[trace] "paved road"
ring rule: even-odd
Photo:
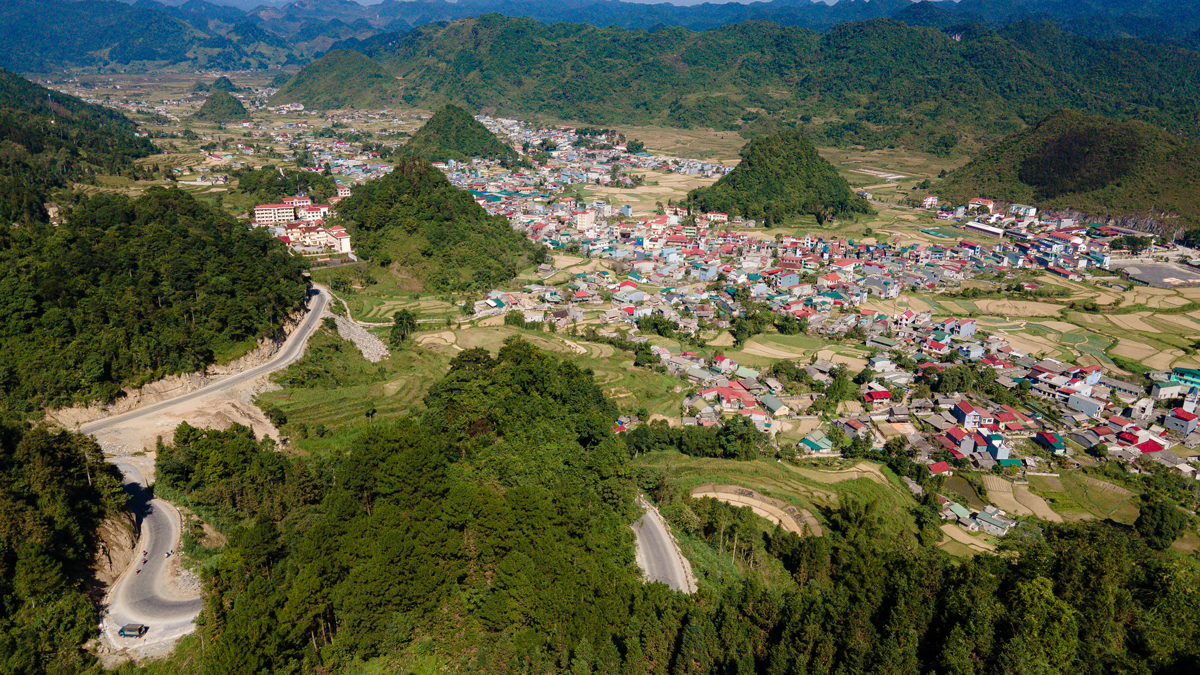
[[[203,397],[231,387],[264,374],[283,368],[295,361],[302,355],[305,342],[319,324],[321,316],[329,300],[329,293],[321,287],[316,287],[319,291],[309,299],[309,312],[297,330],[288,338],[283,347],[271,361],[231,376],[222,379],[192,392],[122,414],[94,421],[80,426],[79,431],[86,434],[91,434],[128,421],[159,412],[175,405]]]
[[[174,507],[167,502],[153,498],[144,478],[132,464],[120,459],[113,459],[125,476],[125,489],[130,494],[129,506],[143,524],[137,550],[133,564],[126,570],[110,592],[107,613],[103,621],[105,633],[111,643],[120,647],[148,647],[155,643],[173,643],[175,639],[194,630],[194,620],[203,606],[201,598],[178,600],[163,595],[168,566],[167,551],[177,551],[180,534],[180,518]],[[308,314],[271,361],[221,380],[190,393],[115,416],[82,425],[80,431],[89,434],[159,412],[167,408],[221,391],[253,378],[285,367],[301,357],[306,340],[318,326],[329,297],[326,289],[317,286],[317,292],[309,300]],[[116,632],[127,623],[139,623],[149,626],[149,633],[140,640],[119,637]]]
[[[104,626],[106,635],[112,643],[122,646],[141,646],[151,643],[171,642],[194,630],[194,620],[202,608],[203,601],[199,598],[180,600],[164,597],[163,589],[167,582],[168,559],[165,555],[169,550],[175,556],[180,533],[180,517],[172,505],[160,499],[153,499],[144,478],[132,464],[118,460],[114,462],[124,473],[126,490],[130,495],[129,507],[143,522],[133,564],[127,569],[109,594]],[[118,636],[121,626],[129,623],[139,623],[149,626],[149,632],[140,640],[136,641]]]
[[[646,513],[633,526],[637,540],[637,560],[648,581],[665,583],[673,590],[688,593],[695,592],[695,586],[691,576],[690,569],[677,547],[658,511],[640,498],[638,503],[646,509]]]

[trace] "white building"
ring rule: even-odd
[[[255,206],[254,217],[255,222],[261,225],[265,224],[286,223],[290,222],[295,219],[295,208],[288,204],[269,204]]]

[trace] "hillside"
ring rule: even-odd
[[[53,190],[60,188],[92,171],[131,176],[139,171],[131,160],[151,154],[153,148],[148,139],[134,137],[135,124],[118,112],[43,88],[10,72],[0,69],[0,142],[6,150],[0,153],[0,223],[45,219],[44,203],[50,199]]]
[[[63,225],[4,228],[0,241],[0,354],[4,363],[0,389],[6,410],[26,401],[38,406],[58,406],[82,400],[109,400],[135,379],[198,370],[264,336],[274,334],[288,314],[301,307],[305,296],[304,261],[286,254],[283,246],[263,229],[249,230],[222,209],[202,204],[182,190],[153,188],[137,199],[105,194],[80,202],[68,211]]]
[[[1002,34],[980,27],[955,33],[959,40],[935,28],[912,26],[885,19],[837,25],[825,33],[761,22],[742,23],[700,33],[668,27],[651,33],[576,24],[543,25],[532,20],[491,15],[444,24],[424,25],[407,34],[384,34],[352,45],[404,78],[405,101],[432,108],[451,103],[473,109],[493,108],[500,114],[540,115],[590,124],[656,124],[736,130],[755,136],[798,127],[820,145],[908,146],[938,153],[976,152],[1060,107],[1075,107],[1112,117],[1156,116],[1158,123],[1179,133],[1200,138],[1200,122],[1191,101],[1200,98],[1200,53],[1127,41],[1104,42],[1053,35],[1052,24],[1034,24]],[[1171,87],[1155,87],[1159,77]]]
[[[359,53],[346,50],[339,50],[331,52],[303,69],[277,91],[269,101],[270,106],[288,103],[300,103],[310,109],[384,108],[396,103],[402,88],[399,82],[378,64]]]
[[[338,214],[350,222],[360,252],[371,258],[387,257],[394,261],[397,273],[416,279],[429,289],[441,291],[457,291],[495,287],[514,277],[520,268],[530,263],[540,250],[513,229],[505,217],[488,215],[474,200],[471,194],[454,188],[443,174],[423,158],[400,159],[391,174],[356,188],[352,196],[339,203]]]
[[[1060,110],[1035,123],[1031,128],[1002,140],[988,151],[951,174],[935,191],[956,205],[979,196],[1011,202],[1033,203],[1062,208],[1071,208],[1098,215],[1148,214],[1152,212],[1177,214],[1193,227],[1200,225],[1200,146],[1188,144],[1150,124],[1139,122],[1117,122],[1068,110]]]
[[[196,120],[215,122],[244,121],[249,119],[250,115],[243,105],[235,98],[225,90],[219,89],[213,91],[198,111],[191,117]]]
[[[421,156],[432,161],[444,161],[449,160],[464,161],[474,158],[516,160],[517,153],[493,134],[481,123],[475,120],[467,110],[448,104],[434,114],[412,137],[404,147],[406,152]]]
[[[751,141],[741,151],[741,162],[728,174],[711,186],[695,189],[687,195],[692,212],[717,211],[754,219],[769,225],[780,223],[800,214],[816,215],[819,223],[849,214],[871,212],[866,200],[855,194],[833,166],[819,155],[811,141],[800,132],[790,131]]]

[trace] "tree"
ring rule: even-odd
[[[1161,499],[1155,499],[1144,504],[1134,525],[1137,531],[1151,548],[1162,551],[1170,547],[1182,533],[1187,524],[1187,517],[1174,506]]]
[[[394,316],[394,321],[389,338],[390,344],[395,347],[399,346],[404,342],[408,335],[415,331],[417,320],[415,313],[407,309],[401,309]]]
[[[372,421],[377,412],[377,410],[373,404],[369,404],[365,411],[365,416],[369,422]]]

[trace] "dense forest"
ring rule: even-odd
[[[275,93],[269,101],[270,106],[291,103],[300,103],[306,107],[319,109],[386,108],[396,103],[402,88],[400,82],[377,63],[357,52],[346,50],[334,50],[305,67]]]
[[[192,116],[194,120],[213,122],[249,121],[250,115],[244,106],[225,89],[217,89],[207,98],[202,106]]]
[[[250,230],[222,210],[204,204],[178,189],[150,188],[141,198],[101,195],[69,205],[62,226],[35,225],[0,229],[0,372],[0,388],[6,398],[2,406],[8,414],[21,414],[32,406],[55,406],[81,400],[112,399],[122,386],[204,367],[248,342],[277,331],[287,315],[302,307],[305,297],[304,260],[292,256],[264,230]]]
[[[224,524],[230,543],[206,574],[208,597],[200,628],[207,646],[201,663],[180,664],[180,669],[206,673],[317,672],[552,672],[625,674],[830,673],[996,674],[1019,673],[1185,673],[1200,667],[1200,575],[1193,563],[1156,550],[1153,539],[1110,522],[1024,525],[1006,539],[1002,553],[957,560],[906,530],[887,527],[873,505],[850,501],[822,512],[826,536],[801,538],[771,527],[748,511],[709,499],[691,499],[656,469],[635,467],[629,458],[641,449],[609,431],[616,411],[587,373],[514,337],[493,357],[480,348],[462,352],[426,397],[427,411],[392,423],[378,423],[339,456],[285,457],[243,427],[220,432],[180,427],[172,444],[159,448],[158,474],[195,509]],[[689,597],[641,582],[632,556],[635,489],[668,503],[675,527],[710,546],[739,572],[702,580],[699,594]]]
[[[148,139],[135,137],[135,124],[119,113],[39,86],[5,70],[0,70],[0,223],[43,221],[47,218],[44,203],[50,199],[51,191],[91,173],[100,172],[111,175],[131,175],[137,171],[131,160],[152,154],[153,149]]]
[[[855,194],[846,181],[829,162],[820,156],[811,141],[799,131],[789,131],[751,141],[740,151],[741,161],[732,171],[712,185],[691,191],[686,198],[693,214],[714,211],[751,218],[771,226],[802,214],[815,215],[819,223],[850,214],[870,212],[870,206],[865,199]]]
[[[953,204],[965,204],[969,199],[980,196],[1006,201],[1075,209],[1100,216],[1174,214],[1192,227],[1200,227],[1200,146],[1187,143],[1144,122],[1117,122],[1069,110],[1058,110],[1026,130],[1007,138],[953,173],[934,190]]]
[[[467,111],[456,106],[448,105],[438,110],[411,138],[404,146],[405,151],[433,161],[444,162],[448,160],[465,161],[474,158],[498,160],[516,160],[517,153],[493,134]]]
[[[736,130],[752,135],[799,127],[820,145],[905,146],[940,153],[979,150],[1059,107],[1072,106],[1113,118],[1140,118],[1182,135],[1200,138],[1200,115],[1193,103],[1200,94],[1200,54],[1172,47],[1071,38],[1050,22],[1015,24],[997,32],[978,26],[948,32],[884,19],[836,25],[825,34],[762,22],[735,24],[701,33],[667,27],[653,33],[571,24],[547,24],[492,14],[445,24],[426,25],[406,34],[384,34],[352,45],[404,77],[406,102],[427,106],[455,103],[475,110],[491,107],[504,114],[539,114],[591,124],[662,124]]]
[[[106,461],[96,441],[83,435],[7,423],[0,425],[0,506],[5,514],[0,532],[0,597],[4,598],[0,618],[0,672],[73,674],[92,667],[95,658],[79,649],[84,641],[94,636],[99,613],[83,586],[93,558],[97,528],[107,518],[122,519],[126,498],[118,469]]]
[[[470,193],[456,189],[441,172],[425,159],[409,157],[398,160],[391,173],[357,188],[352,195],[339,203],[338,216],[349,222],[356,237],[356,248],[366,256],[396,263],[400,272],[418,279],[431,289],[448,291],[475,290],[493,287],[515,277],[519,269],[544,256],[544,249],[534,245],[513,229],[505,217],[488,215]]]

